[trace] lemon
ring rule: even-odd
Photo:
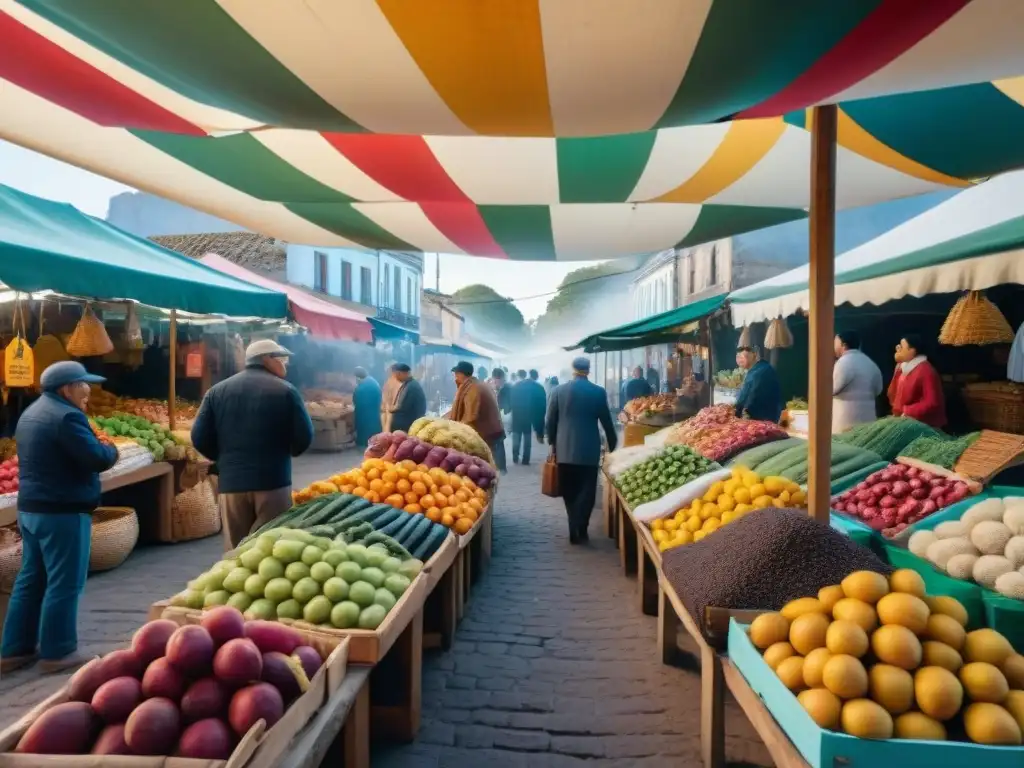
[[[733,511],[729,511],[722,514],[721,520],[721,524],[724,525],[730,523],[736,519],[736,513]]]
[[[753,501],[753,507],[756,509],[763,509],[772,506],[774,500],[770,496],[764,495],[758,495]]]
[[[688,544],[693,542],[693,534],[689,531],[681,528],[676,534],[673,540],[675,544]]]
[[[703,522],[699,516],[693,516],[687,521],[686,525],[686,529],[692,533],[698,531],[702,527]]]
[[[664,529],[664,520],[659,518],[653,521],[650,526],[652,531],[659,531]]]
[[[797,486],[797,489],[791,493],[790,500],[790,504],[795,505],[793,506],[806,504],[806,494],[801,490]]]
[[[731,474],[731,478],[742,481],[742,478],[745,473],[749,471],[745,466],[737,465],[732,469]]]
[[[756,499],[767,494],[766,486],[762,483],[757,483],[748,488],[750,492],[752,498]]]
[[[711,500],[713,500],[723,493],[724,487],[724,481],[716,481],[710,487],[707,495],[713,496]]]
[[[718,496],[717,503],[718,508],[723,512],[732,511],[735,507],[735,501],[733,497],[727,493]]]
[[[709,533],[718,529],[721,525],[721,521],[716,518],[711,518],[705,521],[701,529],[702,532]]]
[[[736,490],[742,486],[741,480],[735,477],[732,478],[724,483],[723,492],[726,495],[731,495],[735,494]]]
[[[720,511],[716,504],[711,503],[703,505],[700,516],[703,520],[706,520],[720,516]]]
[[[655,542],[661,542],[666,541],[669,537],[668,532],[663,529],[657,529],[652,532],[652,536]]]
[[[783,502],[786,503],[790,502],[791,496],[790,492],[788,490],[784,490],[778,495],[778,499]]]
[[[751,500],[750,490],[745,487],[740,487],[733,493],[733,497],[737,505],[748,504]]]
[[[664,552],[672,546],[671,542],[667,540],[658,543],[658,549],[660,552]]]
[[[752,489],[756,485],[760,483],[760,476],[751,471],[745,471],[742,476],[743,485],[748,489]]]
[[[742,516],[754,508],[751,505],[747,503],[738,503],[733,511],[735,516]]]
[[[697,530],[693,535],[693,540],[695,543],[701,541],[707,534],[707,532],[703,530]]]
[[[764,479],[763,483],[767,494],[774,497],[780,495],[785,489],[786,479],[776,476],[769,476]]]
[[[673,518],[665,521],[664,529],[668,531],[675,531],[679,526],[679,521]]]

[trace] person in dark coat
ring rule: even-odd
[[[195,449],[215,463],[219,477],[219,501],[225,550],[233,549],[248,534],[274,519],[291,507],[292,459],[304,453],[313,441],[313,426],[302,399],[295,387],[285,380],[290,352],[271,340],[265,339],[251,343],[246,352],[247,369],[211,387],[204,398],[192,428],[191,436]]]
[[[412,376],[410,366],[403,363],[397,363],[392,367],[393,375],[401,384],[396,397],[396,402],[391,412],[391,431],[408,431],[413,422],[425,415],[426,411],[426,396],[419,382]]]
[[[354,418],[357,448],[365,449],[370,438],[382,431],[381,411],[382,395],[381,387],[375,378],[369,375],[365,368],[357,367],[354,372],[357,382],[353,395]]]
[[[19,479],[17,520],[22,538],[22,563],[11,593],[0,649],[0,673],[4,674],[33,663],[38,652],[42,672],[66,670],[84,663],[90,658],[78,653],[77,619],[78,603],[87,578],[91,541],[91,514],[101,501],[100,473],[114,466],[119,454],[114,446],[101,444],[84,413],[90,394],[90,384],[103,382],[104,378],[90,374],[79,362],[65,361],[47,367],[40,378],[42,394],[20,417],[16,431]]]
[[[557,464],[559,485],[569,521],[570,542],[574,544],[587,541],[589,522],[596,499],[596,485],[601,456],[601,441],[597,426],[603,427],[609,451],[614,451],[617,441],[615,426],[610,413],[605,389],[588,381],[590,362],[586,357],[578,357],[573,362],[573,379],[557,388],[551,395],[546,418],[547,437]]]
[[[530,369],[528,378],[538,386],[534,389],[535,397],[535,401],[533,405],[534,421],[538,442],[543,442],[544,436],[545,422],[547,406],[548,393],[546,389],[539,381],[539,372],[535,369]]]
[[[654,393],[648,380],[644,378],[644,373],[642,367],[636,366],[632,373],[632,378],[625,383],[624,390],[625,402],[629,402],[635,398],[649,396]]]
[[[776,371],[769,363],[758,358],[757,351],[752,347],[740,347],[737,351],[736,359],[737,365],[747,371],[735,404],[735,414],[741,418],[745,413],[752,419],[778,423],[782,410],[781,388]]]
[[[546,395],[541,385],[536,381],[529,378],[526,370],[519,370],[516,375],[518,380],[510,389],[512,424],[512,447],[513,463],[519,464],[520,449],[522,449],[522,465],[529,465],[532,446],[532,433],[536,433],[539,440],[543,434],[544,407],[546,409]],[[538,420],[537,406],[540,401],[544,404]]]
[[[492,371],[492,377],[491,382],[501,413],[506,414],[510,413],[512,408],[511,398],[512,386],[508,383],[506,373],[503,368],[494,368]]]

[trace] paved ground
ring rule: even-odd
[[[699,677],[695,672],[663,666],[656,657],[656,620],[641,614],[634,599],[635,583],[620,574],[617,551],[600,529],[599,514],[595,511],[589,547],[569,547],[562,503],[539,495],[539,464],[526,468],[514,466],[503,483],[494,525],[494,557],[488,574],[476,588],[451,652],[429,655],[424,664],[423,727],[414,745],[376,747],[373,763],[378,768],[536,768],[582,766],[690,767],[699,765]],[[139,549],[120,569],[90,578],[79,615],[82,647],[100,654],[124,642],[144,619],[150,603],[175,591],[219,556],[219,538],[189,543]],[[63,677],[44,677],[28,670],[0,680],[0,728],[63,684]],[[769,757],[742,714],[730,703],[727,707],[727,755],[735,765],[771,766]],[[297,486],[355,463],[355,454],[306,456],[295,464]]]

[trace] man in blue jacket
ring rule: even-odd
[[[289,351],[270,339],[255,341],[246,349],[246,369],[217,384],[206,393],[193,426],[191,435],[194,446],[201,454],[215,462],[219,478],[219,499],[225,550],[233,549],[248,534],[277,517],[291,507],[291,460],[305,452],[313,440],[313,426],[298,390],[285,380]]]
[[[605,389],[588,381],[590,362],[586,357],[578,357],[573,362],[573,379],[557,388],[551,395],[547,413],[546,426],[547,437],[557,463],[559,488],[565,504],[569,523],[570,543],[575,544],[587,541],[589,522],[596,499],[596,485],[601,456],[601,442],[598,426],[603,428],[609,451],[614,451],[617,441],[615,426],[610,413]]]
[[[21,569],[15,581],[3,630],[0,674],[32,664],[38,651],[43,672],[55,672],[78,666],[89,659],[77,653],[77,612],[79,599],[87,577],[91,542],[91,514],[100,503],[101,489],[99,473],[113,467],[119,454],[113,446],[101,444],[92,430],[84,411],[90,395],[90,384],[104,382],[102,377],[90,375],[79,362],[65,361],[48,366],[41,376],[42,396],[25,410],[18,422],[16,433],[19,468],[18,518],[23,548]]]
[[[778,423],[782,412],[781,389],[777,374],[770,364],[758,358],[757,350],[752,347],[741,347],[737,350],[736,361],[739,367],[747,371],[735,404],[735,414],[741,418],[745,413],[752,419]]]
[[[513,463],[518,464],[521,450],[523,466],[529,466],[534,432],[540,440],[543,433],[543,424],[546,406],[546,395],[541,385],[535,380],[529,378],[526,370],[520,369],[516,374],[518,381],[512,386],[510,395],[512,422],[512,445]]]
[[[354,369],[354,375],[358,382],[353,394],[354,420],[357,447],[365,449],[370,438],[382,431],[382,389],[376,379],[367,372],[365,368],[359,366]]]

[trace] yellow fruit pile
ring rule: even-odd
[[[990,628],[966,632],[968,613],[958,601],[949,597],[927,597],[922,577],[912,570],[898,570],[888,578],[866,570],[852,573],[839,585],[822,588],[816,598],[806,597],[789,602],[780,612],[760,615],[749,626],[750,641],[763,652],[763,658],[819,726],[862,738],[947,740],[946,723],[962,715],[963,730],[970,741],[984,745],[1020,746],[1024,729],[1024,656],[1016,653],[1005,637]]]
[[[797,484],[785,478],[775,476],[763,477],[744,467],[735,467],[728,480],[716,481],[702,497],[693,500],[691,504],[676,511],[671,517],[654,520],[651,524],[652,536],[662,552],[672,548],[700,541],[707,535],[752,511],[768,507],[797,508],[806,506],[806,495]]]

